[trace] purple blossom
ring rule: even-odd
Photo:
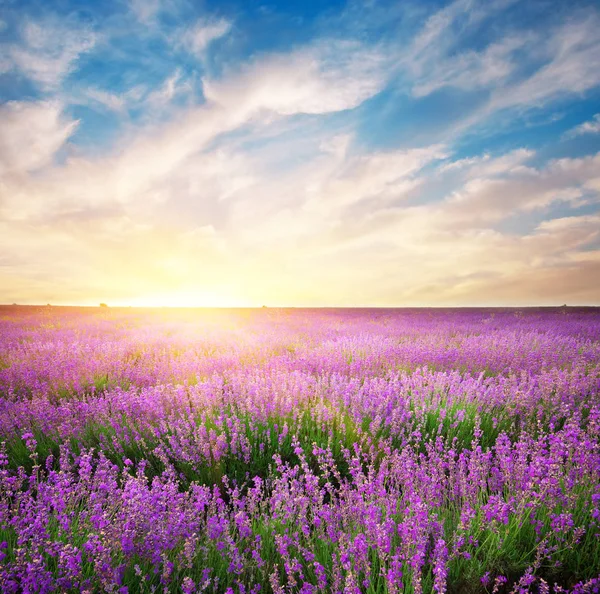
[[[217,323],[199,315],[185,320],[139,312],[115,313],[114,320],[56,309],[53,326],[41,324],[43,317],[0,319],[0,523],[0,588],[3,592],[104,591],[169,591],[253,594],[270,587],[275,593],[359,592],[380,587],[391,593],[453,590],[451,567],[468,567],[487,590],[594,592],[600,586],[591,559],[598,559],[600,526],[600,316],[594,312],[527,312],[518,316],[511,310],[410,311],[404,310],[282,311],[279,318],[256,312]],[[529,569],[520,574],[483,565],[491,542],[500,558],[512,558],[509,550],[521,533],[529,535],[524,554]],[[544,572],[555,566],[567,573],[569,556],[579,559],[581,575],[564,575],[565,585],[550,585]]]

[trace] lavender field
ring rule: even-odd
[[[398,310],[195,310],[33,307],[0,307],[0,591],[5,592],[195,592],[256,593],[598,592],[600,588],[600,310],[591,308]]]

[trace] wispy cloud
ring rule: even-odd
[[[471,35],[484,23],[514,2],[510,1],[481,3],[473,0],[455,0],[429,17],[415,37],[403,56],[402,64],[412,75],[412,93],[419,98],[446,86],[452,86],[468,90],[486,87],[504,80],[511,74],[515,67],[512,54],[531,41],[532,35],[528,32],[510,33],[498,40],[493,40],[485,47],[478,51],[461,47],[461,40],[466,36]]]
[[[5,176],[11,174],[23,174],[34,171],[51,164],[55,155],[73,133],[78,122],[64,117],[62,113],[62,107],[58,102],[46,101],[31,102],[21,101],[13,101],[0,106],[0,175]]]
[[[451,88],[466,92],[482,92],[479,102],[455,124],[455,129],[459,133],[492,117],[495,113],[505,110],[521,112],[534,108],[539,109],[562,98],[585,93],[600,85],[600,13],[592,9],[575,11],[571,16],[549,26],[548,31],[537,28],[520,28],[516,25],[494,31],[490,41],[480,49],[462,46],[461,36],[475,35],[481,25],[502,10],[507,3],[484,4],[465,0],[457,0],[430,17],[403,56],[401,63],[413,95],[417,98],[425,97],[445,88]]]
[[[506,81],[515,70],[517,66],[514,54],[525,46],[528,40],[526,35],[521,35],[506,38],[496,43],[491,44],[481,52],[476,52],[471,50],[436,61],[428,67],[413,88],[413,94],[417,97],[426,96],[437,90],[446,86],[454,87],[467,91],[490,88]]]
[[[19,43],[5,45],[3,49],[8,56],[4,67],[5,71],[12,69],[32,80],[45,90],[55,90],[61,83],[73,70],[76,62],[80,55],[91,50],[95,46],[97,35],[90,30],[69,26],[70,24],[54,18],[48,18],[44,20],[26,20],[21,27],[21,39]]]
[[[517,106],[541,106],[551,100],[575,93],[582,93],[597,86],[600,82],[600,16],[596,13],[590,13],[554,28],[549,35],[539,38],[542,44],[541,51],[548,57],[548,61],[531,75],[511,84],[495,90],[487,110],[502,109]]]
[[[157,25],[156,18],[162,13],[176,14],[181,3],[177,0],[130,0],[130,6],[131,10],[139,21],[145,25]]]
[[[457,171],[461,171],[463,175],[470,177],[475,177],[490,176],[509,173],[522,168],[523,164],[534,156],[534,152],[528,149],[518,148],[508,153],[498,157],[493,158],[487,153],[480,156],[470,157],[447,162],[438,168],[438,173],[443,173]]]
[[[571,138],[583,135],[590,134],[596,134],[600,133],[600,114],[595,114],[592,120],[584,122],[568,131],[565,135]]]
[[[183,38],[183,44],[193,53],[201,56],[211,43],[224,36],[231,30],[232,23],[224,18],[202,18],[184,33]]]
[[[126,104],[126,100],[124,96],[101,89],[91,87],[84,91],[84,95],[93,102],[100,105],[109,110],[119,113],[125,109]]]
[[[366,48],[359,43],[333,40],[318,43],[310,47],[287,54],[278,54],[262,57],[243,67],[236,73],[221,79],[204,78],[204,93],[208,101],[247,114],[262,110],[270,110],[281,115],[306,114],[322,114],[354,108],[381,91],[385,83],[385,55],[374,49]]]
[[[540,169],[518,166],[519,163],[531,157],[532,153],[528,151],[517,151],[502,158],[472,165],[469,169],[464,185],[454,191],[439,207],[440,219],[443,218],[446,226],[454,228],[467,227],[485,227],[522,212],[527,212],[545,208],[555,203],[582,204],[589,200],[600,203],[598,192],[600,154],[578,159],[562,159],[549,162],[546,166]]]
[[[147,104],[153,108],[162,108],[168,105],[176,96],[192,92],[192,85],[189,79],[184,78],[182,71],[177,68],[164,82],[160,87],[149,93],[146,99]]]

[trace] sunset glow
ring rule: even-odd
[[[0,7],[0,303],[222,306],[351,306],[600,304],[600,10],[595,2],[477,2],[278,2],[266,3],[166,0],[87,3],[24,1]]]

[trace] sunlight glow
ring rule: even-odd
[[[164,291],[133,298],[122,302],[117,302],[113,305],[120,306],[145,307],[178,307],[182,308],[195,307],[209,308],[218,307],[234,308],[239,307],[250,307],[254,306],[242,297],[235,297],[215,291],[206,290],[188,291],[172,292]]]

